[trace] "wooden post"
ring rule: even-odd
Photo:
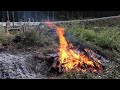
[[[37,16],[38,12],[36,10],[36,17],[37,27],[38,25],[38,14]]]
[[[31,18],[29,18],[28,22],[28,26],[30,26]]]
[[[21,25],[23,26],[23,32],[25,32],[26,31],[25,24]]]
[[[6,24],[6,33],[9,34],[9,31],[8,31],[10,27],[10,21],[8,20]]]
[[[9,34],[8,29],[9,31],[10,26],[9,13],[7,10],[7,16],[6,29],[6,33]]]
[[[32,18],[33,26],[35,25],[34,18]]]

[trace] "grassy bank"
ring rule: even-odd
[[[110,63],[115,63],[110,66],[115,67],[117,68],[111,69],[113,70],[109,69],[108,69],[104,71],[103,72],[101,75],[96,75],[88,73],[83,74],[79,73],[68,73],[62,76],[64,77],[61,78],[89,78],[87,79],[92,78],[119,78],[120,76],[120,72],[119,68],[120,62],[120,28],[115,26],[111,27],[105,27],[107,26],[103,27],[94,27],[78,25],[72,25],[74,26],[70,26],[72,27],[70,28],[66,26],[65,25],[66,29],[65,31],[67,35],[66,36],[68,40],[74,43],[75,42],[80,42],[81,44],[84,43],[88,47],[94,51],[110,60]],[[71,35],[71,37],[68,37],[68,35]],[[105,73],[108,72],[110,73]]]
[[[68,26],[67,25],[63,25],[61,26],[65,27],[65,37],[71,42],[72,42],[75,46],[77,41],[79,45],[80,44],[84,44],[85,45],[94,51],[103,56],[104,56],[111,61],[108,68],[104,70],[102,74],[100,75],[88,73],[67,73],[61,76],[60,77],[60,78],[71,79],[78,79],[83,78],[87,79],[92,78],[101,78],[120,78],[120,72],[119,68],[120,62],[120,28],[117,26],[107,27],[109,26],[100,27],[102,26],[86,25],[80,25],[76,24],[72,25],[72,24]],[[25,31],[24,33],[22,32],[14,34],[6,34],[4,28],[1,27],[0,30],[0,43],[2,44],[6,44],[9,46],[11,45],[12,47],[17,49],[21,49],[29,47],[32,49],[34,49],[34,47],[39,47],[38,51],[43,54],[44,53],[53,49],[57,49],[58,47],[58,38],[46,29],[41,30],[37,30],[33,29]],[[19,36],[20,40],[17,40],[16,36]]]

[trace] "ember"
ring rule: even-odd
[[[59,70],[59,72],[64,72],[77,71],[81,72],[79,71],[84,72],[101,72],[102,68],[102,64],[100,60],[98,58],[94,58],[97,56],[92,52],[92,50],[87,49],[83,49],[90,55],[86,55],[83,53],[80,52],[82,51],[79,51],[73,47],[75,46],[72,45],[72,43],[68,43],[68,42],[64,36],[64,28],[60,27],[55,26],[54,24],[50,22],[46,22],[46,24],[50,27],[54,26],[55,27],[56,27],[56,32],[59,38],[59,44],[60,44],[58,49],[59,51],[57,59],[56,58],[54,63],[53,61],[52,69]]]

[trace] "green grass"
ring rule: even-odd
[[[91,49],[94,51],[99,51],[99,53],[97,53],[106,57],[111,61],[109,62],[115,62],[119,64],[118,67],[120,64],[120,28],[118,26],[114,26],[110,27],[106,26],[103,27],[97,26],[97,28],[92,27],[94,26],[85,25],[87,26],[81,25],[74,25],[70,27],[66,25],[65,28],[66,26],[65,33],[66,35],[65,36],[67,37],[68,34],[73,35],[74,39],[75,38],[74,40],[80,41],[81,43],[81,41]],[[67,73],[62,76],[62,78],[67,79],[81,79],[79,78],[86,79],[98,79],[102,78],[105,79],[109,79],[120,78],[120,74],[119,70],[113,67],[117,65],[115,63],[113,66],[111,65],[114,69],[115,70],[110,70],[112,72],[106,73],[106,72],[110,71],[108,70],[109,71],[105,71],[101,74],[103,75],[97,75],[89,73]],[[67,38],[70,42],[71,40],[71,38]],[[75,41],[71,42],[74,43],[74,42]]]
[[[79,73],[76,72],[66,73],[58,78],[67,79],[119,79],[120,77],[120,72],[117,71],[111,72],[108,73],[107,71],[100,74],[90,73],[85,72],[87,73],[83,73],[77,72]]]
[[[98,31],[98,30],[91,29],[87,29],[83,27],[74,27],[70,29],[68,29],[70,30],[66,29],[66,33],[73,34],[76,39],[82,41],[86,43],[87,42],[91,42],[96,45],[104,49],[114,49],[119,51],[120,53],[120,31],[118,29],[114,28],[105,28]]]

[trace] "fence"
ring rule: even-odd
[[[76,25],[80,24],[85,25],[94,25],[105,26],[109,26],[116,25],[120,23],[120,15],[118,16],[112,16],[108,17],[96,18],[92,19],[78,20],[64,21],[55,21],[52,23],[59,25],[67,25],[69,27],[73,26],[71,25]],[[37,26],[41,24],[44,24],[44,22],[14,22],[14,26],[21,26],[25,25],[30,26]],[[2,26],[6,26],[6,22],[0,22],[1,27]],[[13,22],[10,22],[10,26],[13,26]]]

